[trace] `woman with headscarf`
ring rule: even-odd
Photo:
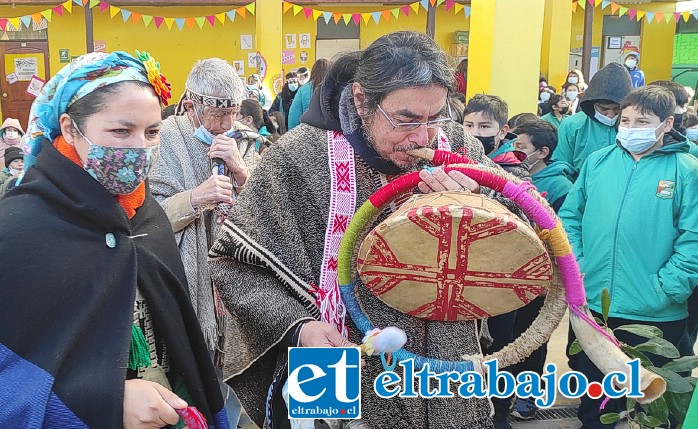
[[[158,156],[161,107],[170,98],[169,85],[159,71],[159,64],[146,53],[137,53],[137,58],[123,52],[87,54],[64,68],[47,83],[31,107],[25,171],[17,186],[0,200],[0,248],[4,266],[13,268],[0,271],[0,387],[0,427],[147,428],[186,424],[189,428],[228,428],[222,395],[197,319],[190,302],[184,270],[170,224],[162,208],[150,194],[147,176]]]

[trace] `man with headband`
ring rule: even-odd
[[[443,169],[422,169],[426,164],[406,152],[422,147],[465,152],[469,158],[492,168],[497,168],[483,153],[482,145],[452,119],[448,97],[453,91],[453,72],[442,49],[426,35],[414,32],[397,32],[380,37],[363,52],[348,53],[337,59],[311,98],[309,110],[301,117],[301,124],[288,132],[267,151],[218,236],[211,253],[212,278],[235,322],[237,337],[232,340],[238,353],[226,355],[225,373],[250,417],[260,426],[276,428],[286,427],[288,415],[281,399],[287,372],[287,346],[347,346],[360,342],[363,334],[342,310],[343,304],[328,299],[337,296],[336,246],[343,235],[342,225],[374,192],[400,175],[421,169],[419,189],[423,192],[450,190],[481,192],[477,183],[457,171],[446,174]],[[381,370],[379,363],[368,361],[362,370],[363,418],[365,427],[404,429],[457,427],[491,429],[491,405],[487,399],[404,399],[380,400],[373,392],[372,382]],[[376,326],[398,326],[407,332],[409,351],[449,360],[459,360],[462,355],[481,353],[475,321],[441,322],[420,320],[391,308],[360,286],[365,313]]]

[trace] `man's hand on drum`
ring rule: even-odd
[[[464,174],[458,171],[451,171],[447,173],[441,168],[436,168],[431,171],[424,169],[420,171],[419,175],[422,181],[418,185],[419,190],[424,193],[444,191],[463,191],[475,193],[480,193],[480,187],[478,183]]]

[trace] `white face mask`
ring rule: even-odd
[[[644,153],[657,143],[659,139],[655,133],[655,131],[666,124],[662,123],[655,128],[633,128],[619,127],[617,138],[618,142],[626,149],[630,152],[636,154]]]
[[[633,59],[629,59],[625,61],[625,64],[628,68],[633,69],[637,66],[638,61]]]
[[[540,99],[542,102],[546,102],[550,99],[551,95],[549,92],[542,92],[540,95]]]
[[[693,141],[698,140],[698,129],[687,129],[686,134],[686,135],[688,139]]]
[[[578,96],[578,92],[576,91],[567,91],[565,94],[566,99],[570,101],[574,101]]]
[[[615,126],[616,123],[618,118],[618,114],[612,118],[606,117],[608,116],[603,115],[597,111],[595,111],[595,118],[601,123],[605,125],[610,127]]]
[[[575,76],[572,76],[568,78],[568,83],[575,84],[579,83],[579,78]]]
[[[5,132],[5,137],[6,137],[11,140],[17,139],[19,136],[19,132],[16,130],[8,130],[6,131]]]

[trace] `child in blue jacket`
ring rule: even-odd
[[[610,328],[636,323],[655,326],[663,331],[663,337],[675,345],[682,354],[691,354],[686,327],[687,301],[698,281],[698,195],[698,159],[688,154],[689,141],[673,129],[675,102],[673,95],[665,89],[657,86],[648,86],[632,90],[621,102],[621,114],[616,144],[593,153],[586,160],[559,213],[584,276],[584,282],[589,307],[597,317],[601,311],[601,293],[604,288],[609,289],[611,297],[608,324]],[[600,414],[619,411],[625,404],[625,400],[611,400],[603,411],[598,410],[601,402],[583,395],[578,413],[583,428],[611,428],[615,426],[600,424]],[[572,359],[572,368],[584,373],[590,381],[601,381],[603,376],[583,352]],[[618,339],[633,346],[647,340],[618,330]],[[654,365],[660,368],[668,359],[648,353]]]

